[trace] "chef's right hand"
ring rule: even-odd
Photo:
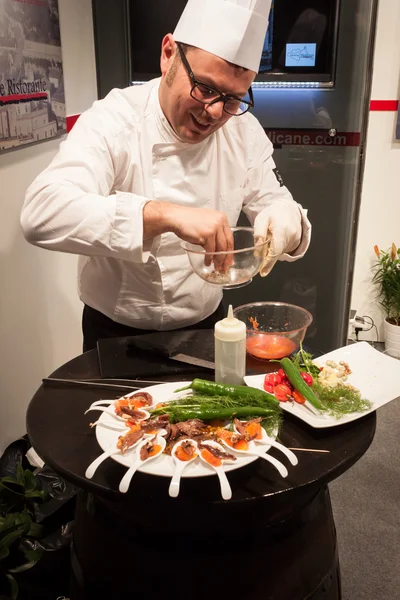
[[[181,239],[190,243],[202,246],[208,254],[205,258],[205,263],[208,267],[213,261],[216,271],[226,271],[233,262],[232,254],[214,255],[215,252],[228,252],[234,249],[233,235],[226,215],[222,212],[212,209],[187,207],[167,202],[157,201],[149,201],[143,207],[143,240],[151,239],[166,232],[173,232]]]
[[[224,255],[213,254],[216,252],[227,252],[234,250],[234,244],[232,232],[227,218],[225,214],[216,210],[205,208],[193,208],[176,206],[176,219],[172,231],[181,239],[190,243],[202,246],[208,254],[205,256],[205,263],[208,267],[212,261],[216,270],[224,272],[231,266],[233,262],[232,254]]]

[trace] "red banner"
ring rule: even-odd
[[[36,92],[38,93],[20,94],[14,94],[10,95],[0,96],[0,105],[11,104],[15,104],[21,102],[26,102],[44,100],[48,100],[48,95],[43,92]]]

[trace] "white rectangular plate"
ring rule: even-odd
[[[400,396],[400,361],[378,351],[366,342],[359,342],[330,352],[313,361],[321,367],[328,359],[336,362],[345,361],[349,366],[352,372],[347,381],[359,390],[362,397],[372,402],[372,408],[368,411],[348,414],[338,419],[330,415],[320,414],[314,414],[307,406],[293,402],[281,402],[282,409],[301,419],[315,428],[323,428],[335,426],[350,422],[360,418]],[[260,375],[246,376],[244,381],[248,386],[263,389],[265,374]]]

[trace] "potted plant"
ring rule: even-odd
[[[30,470],[25,470],[19,463],[15,477],[6,477],[0,478],[0,600],[16,600],[18,596],[18,574],[31,568],[39,561],[42,551],[37,548],[36,539],[40,537],[42,528],[35,520],[35,503],[40,503],[44,501],[46,496],[45,492],[37,489],[37,482],[35,476]]]
[[[378,300],[385,313],[384,330],[385,344],[385,348],[389,354],[400,357],[400,251],[393,242],[391,248],[386,251],[380,249],[376,244],[374,248],[377,259],[374,269],[375,271],[373,279],[378,291]]]

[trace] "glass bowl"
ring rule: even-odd
[[[193,271],[201,278],[209,283],[221,286],[225,289],[231,289],[241,287],[250,283],[261,267],[267,243],[266,241],[262,243],[255,245],[254,238],[254,229],[250,227],[233,227],[232,230],[234,241],[234,250],[229,252],[206,252],[202,246],[193,244],[186,242],[181,242],[181,246],[186,250]],[[226,270],[222,271],[215,268],[214,261],[217,256],[219,260],[227,256],[232,262],[231,266]]]
[[[313,317],[307,310],[295,305],[278,302],[258,302],[242,305],[234,309],[234,316],[245,323],[247,332],[246,347],[247,353],[259,360],[276,360],[288,356],[297,350],[304,339],[307,329],[313,321]]]

